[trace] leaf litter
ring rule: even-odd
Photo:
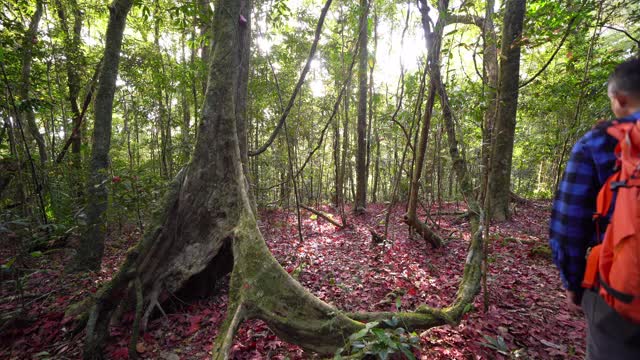
[[[259,225],[269,247],[282,266],[317,297],[346,311],[409,311],[421,304],[440,307],[448,305],[454,297],[459,283],[470,237],[469,224],[456,215],[436,215],[438,210],[448,214],[465,211],[464,207],[455,203],[444,203],[440,209],[433,208],[430,217],[435,220],[434,227],[439,233],[450,238],[444,247],[434,250],[416,235],[410,236],[406,225],[401,221],[405,207],[397,205],[392,211],[388,240],[381,245],[372,244],[370,230],[383,234],[385,204],[370,204],[365,215],[348,215],[348,226],[341,229],[303,210],[303,244],[298,241],[295,212],[282,210],[262,211]],[[480,294],[459,325],[429,329],[420,334],[420,348],[414,352],[419,359],[434,359],[583,358],[586,332],[582,315],[567,310],[559,276],[551,261],[547,241],[548,202],[530,201],[519,206],[513,220],[491,226],[489,243],[487,311],[483,310],[484,294]],[[66,307],[96,291],[100,284],[112,277],[123,260],[127,249],[139,239],[140,233],[134,226],[111,230],[102,267],[99,272],[80,275],[65,274],[63,269],[71,254],[67,251],[53,252],[29,259],[30,272],[23,281],[22,298],[16,289],[15,283],[3,276],[0,291],[0,311],[3,315],[20,314],[0,329],[0,359],[76,359],[81,357],[83,333],[74,331],[74,323],[63,316]],[[213,339],[226,314],[226,279],[222,279],[218,295],[187,304],[174,296],[167,299],[169,313],[152,320],[136,346],[139,357],[151,359],[206,359],[210,357]],[[318,357],[280,339],[261,320],[250,320],[240,327],[231,350],[232,359],[304,359]],[[128,312],[120,322],[111,327],[105,351],[109,359],[128,359],[128,343],[134,316]],[[5,263],[18,250],[3,243],[0,249],[0,262]],[[336,215],[335,209],[325,205],[319,210]]]

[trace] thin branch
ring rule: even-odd
[[[405,71],[403,66],[401,64],[401,73],[400,77],[398,81],[398,92],[400,93],[398,97],[398,102],[395,110],[391,117],[391,121],[399,126],[403,133],[406,139],[411,150],[415,153],[415,149],[411,143],[411,137],[404,125],[397,120],[397,116],[401,108],[403,103],[404,93],[404,85]]]
[[[538,76],[542,74],[551,63],[562,47],[567,38],[571,31],[573,24],[578,17],[578,15],[574,15],[571,19],[568,24],[567,28],[559,44],[551,56],[541,69],[534,75],[529,79],[520,84],[518,88],[523,88],[535,80]],[[584,7],[584,1],[582,5]]]
[[[454,14],[447,14],[447,23],[458,23],[471,25],[475,25],[482,29],[484,28],[484,23],[485,19],[479,16],[467,14],[462,15]]]
[[[348,70],[347,77],[343,83],[340,91],[336,99],[330,116],[323,128],[318,142],[315,147],[307,156],[303,163],[294,175],[295,179],[300,175],[315,153],[319,150],[323,143],[326,131],[337,114],[343,97],[346,91],[347,86],[350,82],[353,73],[353,69],[359,52],[359,46],[361,39],[359,35],[351,51],[353,55],[351,63]],[[269,190],[284,184],[284,181],[268,188],[258,188],[261,190]],[[366,21],[360,25],[361,27],[366,25]]]
[[[28,157],[36,194],[37,194],[41,212],[43,223],[47,225],[48,220],[42,193],[42,186],[39,181],[32,156],[25,136],[23,127],[20,118],[20,113],[17,107],[16,103],[5,69],[4,62],[0,62],[0,67],[6,87],[14,114],[16,123],[17,123],[24,146],[27,157]]]
[[[611,26],[607,25],[603,25],[603,27],[616,31],[621,32],[627,36],[627,37],[633,41],[639,46],[640,46],[640,40],[632,36],[628,31]]]
[[[323,8],[315,30],[314,40],[305,65],[300,75],[299,79],[286,107],[282,113],[279,121],[276,127],[265,144],[256,150],[249,152],[248,156],[256,156],[266,151],[273,142],[281,129],[290,111],[294,104],[296,97],[304,83],[307,74],[316,51],[325,18],[331,4],[332,0],[327,0]]]
[[[73,130],[55,161],[56,164],[59,164],[64,158],[69,147],[72,143],[74,138],[78,135],[81,126],[86,112],[91,101],[93,97],[93,95],[102,64],[102,58],[97,65],[93,76],[89,85],[89,89],[86,95],[84,100],[82,109],[76,122],[75,120],[76,125]]]

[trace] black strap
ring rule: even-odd
[[[612,191],[616,191],[618,188],[623,187],[628,187],[627,185],[627,181],[625,180],[621,180],[623,181],[613,181],[610,183],[610,187]]]
[[[600,275],[598,275],[600,284],[607,292],[608,293],[618,300],[623,302],[624,303],[629,304],[634,300],[634,296],[629,294],[624,293],[614,289],[607,284],[602,278]]]

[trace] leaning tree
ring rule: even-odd
[[[305,349],[323,354],[331,353],[343,345],[349,335],[363,328],[366,322],[396,317],[409,329],[425,328],[458,322],[479,290],[482,255],[482,231],[476,231],[473,236],[457,296],[449,307],[440,309],[421,306],[414,312],[379,312],[345,313],[315,297],[287,273],[270,253],[257,225],[243,164],[247,160],[244,121],[247,62],[249,54],[252,0],[216,0],[212,27],[212,47],[210,53],[208,82],[195,149],[190,163],[175,178],[162,208],[138,245],[130,250],[118,273],[91,298],[69,311],[74,315],[83,314],[86,324],[85,359],[98,359],[102,357],[101,347],[105,341],[112,318],[131,308],[135,309],[133,345],[139,327],[144,328],[152,312],[169,293],[199,289],[213,288],[212,280],[230,272],[228,313],[213,346],[213,359],[227,359],[236,330],[242,322],[251,318],[263,319],[278,336]],[[323,12],[328,10],[331,0],[327,0]]]

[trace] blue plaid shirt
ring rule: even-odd
[[[596,198],[601,187],[614,172],[616,158],[614,152],[617,140],[606,133],[606,128],[610,122],[597,126],[586,134],[574,145],[561,182],[558,188],[554,201],[550,224],[550,243],[554,262],[560,271],[563,284],[566,289],[577,292],[582,292],[581,285],[586,261],[585,256],[588,248],[602,241],[596,237],[596,229],[592,217],[596,210]],[[640,119],[640,111],[630,116],[617,121],[623,122],[634,121]],[[600,234],[604,233],[606,225],[606,221],[600,225]]]

